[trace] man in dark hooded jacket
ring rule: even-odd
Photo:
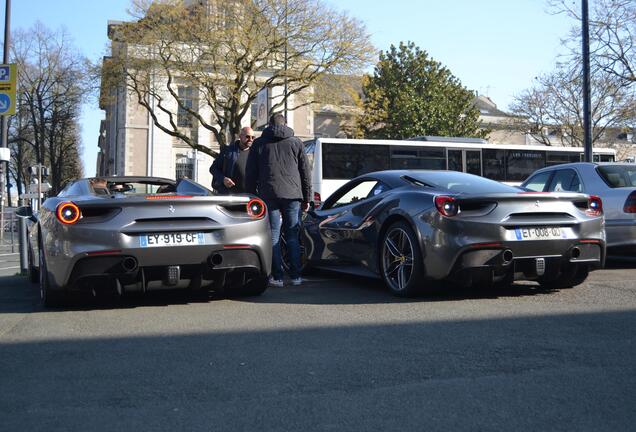
[[[294,131],[286,125],[285,117],[280,114],[273,114],[268,126],[259,138],[255,140],[249,155],[246,173],[246,186],[247,192],[255,194],[264,200],[268,209],[272,233],[273,249],[271,286],[283,286],[283,272],[280,242],[281,227],[285,235],[290,263],[289,275],[293,285],[301,285],[300,268],[299,221],[300,209],[307,212],[311,198],[311,178],[309,166],[302,141],[294,135]]]

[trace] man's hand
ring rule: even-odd
[[[302,205],[302,210],[303,212],[307,212],[308,211],[310,207],[310,203],[308,202],[303,202]]]
[[[231,188],[235,186],[235,184],[233,180],[227,177],[224,177],[223,182],[224,186],[227,188]]]

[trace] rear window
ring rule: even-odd
[[[444,171],[425,173],[418,173],[414,171],[409,176],[413,178],[433,187],[443,188],[455,193],[462,194],[476,194],[499,193],[519,193],[520,189],[478,176],[459,172],[450,172]]]
[[[632,187],[636,187],[636,165],[631,166],[629,165],[604,165],[597,168],[600,175],[611,188]]]

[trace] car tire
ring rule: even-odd
[[[560,289],[571,288],[581,284],[585,281],[589,274],[589,267],[582,265],[570,265],[562,271],[556,279],[548,280],[539,280],[540,285],[546,288],[553,289]]]
[[[394,295],[402,297],[411,297],[422,292],[425,272],[422,256],[417,238],[412,228],[404,220],[393,224],[385,231],[380,244],[380,274],[385,283]]]
[[[45,256],[42,250],[40,248],[39,255],[39,271],[40,293],[41,300],[44,306],[48,308],[51,307],[58,307],[63,305],[65,298],[64,293],[61,291],[52,290],[48,274]]]

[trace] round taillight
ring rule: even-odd
[[[78,206],[71,202],[66,202],[58,205],[56,211],[57,219],[62,223],[68,225],[75,224],[79,220],[81,216],[81,212]]]
[[[257,198],[249,201],[247,205],[247,211],[248,215],[255,219],[260,219],[265,215],[266,211],[266,206],[264,202]]]
[[[588,203],[588,209],[586,213],[591,216],[599,216],[603,214],[603,207],[602,200],[599,196],[593,195],[592,194],[589,198]]]
[[[445,196],[436,196],[435,199],[435,204],[440,214],[447,217],[452,217],[457,215],[459,208],[456,201],[453,197]]]

